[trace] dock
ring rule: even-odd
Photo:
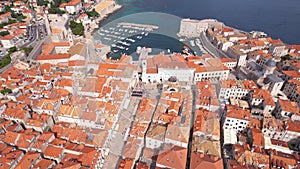
[[[133,27],[137,27],[142,28],[155,30],[159,29],[159,27],[155,25],[142,24],[132,23],[125,22],[122,22],[118,23],[118,26],[124,26]]]
[[[142,65],[142,61],[145,60],[147,60],[149,56],[148,54],[151,52],[151,48],[150,50],[147,48],[143,47],[143,49],[142,47],[139,53],[139,60],[135,61],[134,61],[131,63],[138,66]]]

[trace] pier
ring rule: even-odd
[[[151,49],[144,47],[142,48],[138,51],[139,56],[139,60],[135,61],[134,61],[131,63],[138,66],[142,65],[142,61],[144,60],[148,60],[147,59],[149,55],[148,55],[151,51]]]
[[[122,22],[118,23],[118,26],[124,26],[133,27],[137,27],[142,28],[155,30],[159,29],[159,27],[155,25],[142,24],[132,23],[125,22]]]

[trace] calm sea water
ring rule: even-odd
[[[174,37],[179,30],[179,22],[181,18],[187,18],[200,19],[213,18],[225,23],[226,25],[247,31],[257,30],[266,32],[269,35],[274,38],[279,38],[289,44],[300,44],[300,0],[117,0],[118,4],[123,5],[122,9],[109,16],[106,20],[102,21],[100,25],[103,26],[117,20],[120,21],[136,22],[153,24],[160,26],[160,30],[156,33]],[[160,42],[161,38],[149,38],[148,42],[143,41],[143,44],[155,44]],[[178,42],[168,42],[168,44],[163,44],[162,48],[170,48],[179,45],[169,44]]]

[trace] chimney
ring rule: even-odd
[[[204,153],[200,152],[202,153],[199,153],[199,157],[202,158],[204,158],[205,154],[204,156]]]
[[[210,158],[212,160],[215,162],[216,161],[219,159],[217,156],[211,155]]]

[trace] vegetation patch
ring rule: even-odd
[[[4,56],[0,62],[0,68],[2,68],[6,66],[11,63],[11,57],[9,55],[5,55],[7,56]]]
[[[11,89],[7,88],[6,88],[2,90],[1,89],[0,93],[4,95],[8,93],[11,93],[13,91]]]
[[[70,21],[70,27],[72,31],[73,34],[76,35],[82,36],[84,33],[84,27],[82,23],[78,23],[74,21]]]

